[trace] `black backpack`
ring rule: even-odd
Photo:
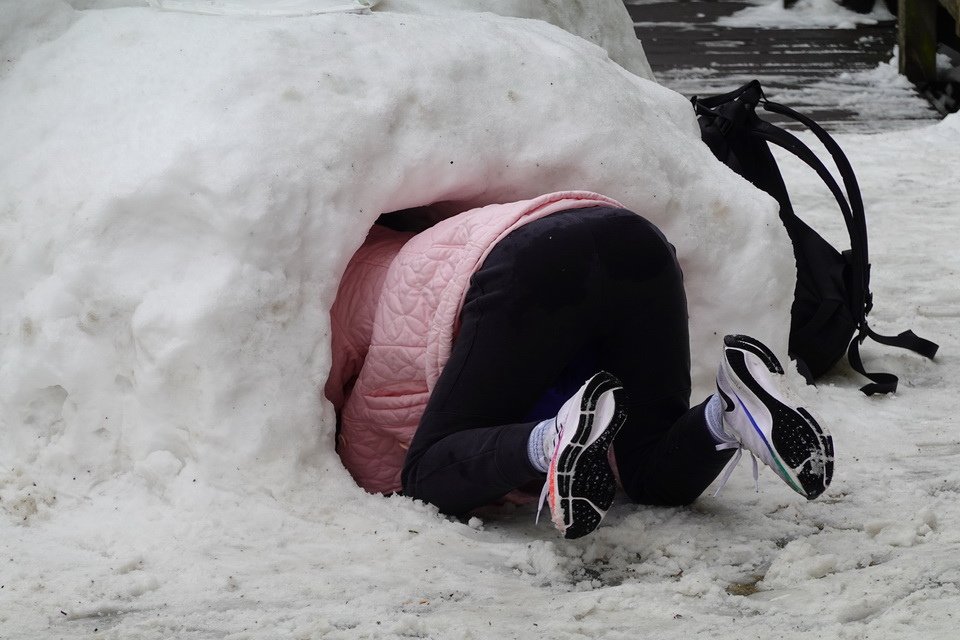
[[[702,138],[719,160],[777,200],[780,206],[780,217],[792,241],[797,271],[797,280],[792,307],[788,349],[808,383],[827,372],[846,354],[852,368],[872,381],[860,389],[867,395],[895,392],[898,380],[893,374],[865,372],[858,346],[868,337],[882,344],[909,349],[931,359],[937,353],[938,345],[917,336],[909,330],[894,336],[879,335],[869,327],[866,318],[872,306],[866,223],[861,195],[853,170],[838,144],[813,120],[787,107],[766,100],[759,82],[755,80],[730,93],[692,100],[699,121]],[[794,214],[783,178],[767,143],[774,143],[797,156],[818,173],[835,197],[843,214],[852,247],[841,253]],[[759,104],[767,111],[795,119],[810,129],[829,151],[843,179],[845,193],[817,156],[794,135],[760,118],[755,112]]]

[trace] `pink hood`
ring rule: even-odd
[[[387,493],[401,490],[400,474],[408,446],[419,423],[431,391],[449,357],[458,326],[459,315],[471,277],[500,239],[524,224],[562,210],[599,206],[622,207],[618,202],[592,192],[574,191],[548,194],[535,199],[474,209],[443,221],[415,236],[375,226],[347,267],[331,312],[332,338],[332,367],[324,392],[337,410],[340,421],[338,450],[347,469],[366,491]]]

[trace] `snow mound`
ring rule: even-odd
[[[696,381],[703,392],[710,386],[722,334],[749,331],[784,351],[794,261],[772,202],[712,159],[700,139],[690,106],[681,96],[624,70],[601,48],[541,21],[459,12],[437,15],[382,12],[277,18],[197,15],[135,7],[77,11],[65,3],[46,0],[7,14],[1,32],[22,34],[4,53],[11,61],[0,78],[0,302],[0,428],[6,436],[0,455],[7,495],[2,508],[18,516],[49,496],[81,496],[103,481],[132,470],[160,492],[186,473],[229,486],[290,487],[304,468],[327,470],[331,491],[344,491],[350,482],[333,453],[333,413],[320,394],[330,364],[328,315],[339,277],[374,220],[383,212],[436,203],[455,209],[526,198],[554,190],[585,189],[607,194],[661,225],[678,248],[688,284]]]
[[[541,20],[557,26],[604,48],[613,60],[629,71],[641,77],[653,80],[653,75],[640,41],[636,37],[630,17],[622,0],[592,0],[588,3],[581,2],[514,0],[385,0],[377,6],[377,10],[422,14],[447,14],[461,12],[489,12],[500,15]]]
[[[151,4],[161,9],[213,15],[273,16],[277,17],[311,15],[326,13],[365,12],[380,0],[352,0],[348,2],[344,0],[151,0]]]
[[[879,0],[870,13],[861,14],[845,8],[839,4],[837,0],[800,0],[789,9],[784,7],[783,0],[771,0],[765,4],[740,10],[732,15],[719,18],[716,22],[720,26],[794,29],[819,28],[853,29],[859,24],[876,24],[882,21],[891,21],[896,19]]]

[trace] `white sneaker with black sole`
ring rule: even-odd
[[[724,338],[723,354],[717,377],[717,390],[723,404],[723,429],[732,439],[716,446],[718,450],[733,448],[739,449],[720,484],[721,489],[739,460],[743,448],[753,455],[755,481],[757,476],[757,458],[772,469],[796,492],[811,500],[822,494],[832,481],[834,461],[833,441],[828,431],[819,425],[806,409],[789,407],[779,387],[784,379],[782,366],[769,348],[754,338],[740,335],[729,335]]]
[[[556,419],[558,432],[554,452],[547,471],[547,478],[540,499],[538,514],[547,500],[554,526],[568,539],[579,538],[595,530],[612,503],[616,490],[616,481],[608,460],[608,449],[626,418],[622,386],[618,379],[609,373],[601,371],[593,376],[561,407]]]

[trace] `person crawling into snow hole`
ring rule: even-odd
[[[333,367],[324,391],[338,413],[337,451],[355,480],[368,492],[401,493],[436,505],[443,514],[462,515],[524,487],[541,485],[540,510],[546,499],[554,526],[568,539],[593,532],[612,503],[618,484],[636,504],[689,505],[727,467],[721,488],[745,448],[752,456],[756,478],[758,457],[794,490],[810,500],[827,490],[833,471],[833,438],[805,409],[789,407],[778,390],[784,379],[782,366],[768,347],[748,336],[728,335],[723,340],[715,393],[692,408],[687,308],[682,275],[673,247],[656,226],[607,197],[581,191],[548,194],[528,201],[482,207],[448,218],[415,235],[375,225],[348,265],[331,311]]]

